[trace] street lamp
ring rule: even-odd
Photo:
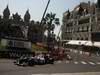
[[[48,7],[50,3],[50,0],[48,0],[48,3],[47,4],[44,12],[41,20],[40,25],[42,25],[43,20],[46,13]]]
[[[50,4],[50,0],[48,0],[48,3],[47,4],[44,12],[40,23],[41,30],[40,34],[41,40],[42,42],[43,34],[42,36],[43,33],[43,29],[42,31],[43,27],[42,25],[43,23],[44,17],[48,8],[49,4]]]
[[[60,37],[58,35],[57,40],[58,50],[59,52],[60,41]]]

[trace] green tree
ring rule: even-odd
[[[39,38],[40,28],[39,24],[40,26],[39,22],[36,22],[36,23],[33,21],[32,20],[30,26],[29,24],[28,33],[28,38],[31,42],[35,43],[38,42]]]
[[[47,30],[47,44],[49,52],[50,51],[50,49],[51,51],[54,46],[55,35],[54,32],[55,26],[58,25],[56,26],[60,25],[59,18],[54,17],[57,15],[55,14],[51,12],[52,13],[47,13],[43,21],[44,25],[44,30]]]

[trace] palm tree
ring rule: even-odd
[[[55,14],[51,12],[52,13],[47,13],[44,19],[43,20],[44,26],[44,30],[47,30],[47,44],[49,52],[54,45],[55,34],[54,33],[55,26],[61,24],[59,22],[59,18],[54,17],[57,15]]]

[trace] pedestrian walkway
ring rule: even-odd
[[[68,61],[56,61],[55,64],[62,64],[60,63],[69,64],[79,64],[88,65],[86,64],[91,65],[100,65],[100,62],[87,61],[70,61],[72,62]]]
[[[85,73],[62,73],[50,74],[30,74],[33,75],[100,75],[100,72],[87,72]]]

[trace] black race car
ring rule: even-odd
[[[34,64],[34,58],[32,57],[21,57],[18,59],[14,61],[16,62],[13,62],[17,65],[22,66],[34,66],[35,62]]]
[[[16,65],[23,66],[30,66],[39,65],[50,64],[54,64],[54,59],[50,57],[46,56],[44,57],[37,58],[35,57],[21,57],[14,62]]]

